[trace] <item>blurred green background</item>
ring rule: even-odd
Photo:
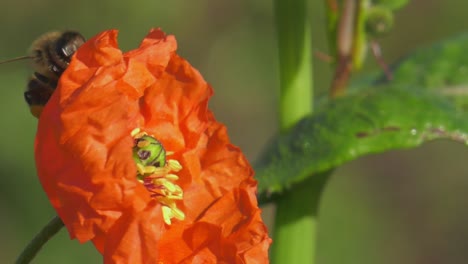
[[[214,87],[215,94],[210,103],[218,119],[227,125],[233,142],[244,150],[249,160],[254,161],[265,143],[276,131],[276,106],[278,85],[276,48],[271,0],[242,1],[203,0],[193,1],[174,0],[170,1],[145,0],[135,1],[85,0],[70,2],[54,0],[0,1],[0,60],[24,55],[30,43],[42,33],[55,29],[75,29],[90,37],[105,29],[116,28],[120,30],[120,47],[125,50],[135,48],[151,27],[160,27],[168,33],[176,35],[180,54],[188,59]],[[325,189],[320,211],[320,228],[318,242],[318,264],[465,263],[468,258],[468,200],[465,196],[468,189],[468,148],[455,143],[439,141],[427,144],[417,150],[399,151],[363,158],[338,169]],[[33,154],[33,143],[37,122],[30,114],[22,96],[30,71],[26,61],[0,65],[0,82],[2,86],[0,100],[0,112],[2,123],[0,133],[0,172],[3,182],[0,186],[0,263],[12,263],[16,256],[34,235],[54,214],[35,174]],[[463,32],[468,24],[467,10],[468,2],[460,0],[413,0],[407,7],[397,12],[394,30],[380,41],[386,61],[391,62],[419,46]],[[81,245],[76,241],[69,241],[67,231],[63,230],[47,245],[33,263],[101,263],[101,258],[90,244]],[[314,49],[327,53],[323,1],[311,1]],[[331,77],[330,66],[314,58],[314,71],[316,78],[316,93],[325,94]],[[265,209],[268,225],[272,223],[272,207]],[[365,68],[376,69],[377,65],[371,58]]]

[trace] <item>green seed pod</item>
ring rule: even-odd
[[[391,30],[394,21],[393,14],[391,10],[387,8],[379,6],[372,6],[367,12],[365,26],[365,30],[368,35],[372,37],[378,37],[383,35],[387,33]]]
[[[135,144],[133,148],[133,157],[136,163],[145,166],[164,167],[166,164],[166,153],[164,148],[160,142],[154,138],[147,135],[145,135],[140,138],[135,139]]]
[[[382,6],[389,9],[393,11],[397,9],[401,8],[407,4],[408,4],[409,0],[375,0],[371,2],[373,3],[371,4],[376,5]]]

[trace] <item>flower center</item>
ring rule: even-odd
[[[134,139],[133,154],[133,158],[137,167],[137,178],[146,188],[150,193],[151,197],[157,200],[161,203],[163,217],[166,224],[170,225],[173,218],[180,220],[184,220],[185,216],[184,212],[177,208],[176,200],[183,200],[183,191],[181,187],[175,183],[180,178],[174,173],[181,170],[182,166],[177,160],[171,159],[165,159],[172,154],[167,152],[158,140],[137,128],[130,133]]]

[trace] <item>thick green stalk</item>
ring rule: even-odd
[[[275,222],[275,228],[272,255],[272,263],[277,264],[285,263],[292,264],[310,264],[315,263],[315,257],[317,230],[318,225],[317,218],[317,214],[321,195],[323,188],[326,183],[331,171],[310,177],[304,182],[294,187],[293,191],[277,200],[277,212]]]
[[[313,103],[312,53],[309,11],[306,0],[274,0],[279,53],[280,83],[280,131],[285,131],[302,118],[312,112]],[[317,225],[317,220],[316,216],[318,201],[323,184],[317,185],[318,177],[313,177],[293,189],[279,199],[277,205],[273,240],[274,238],[271,263],[308,264],[315,262],[315,248]]]
[[[275,0],[276,23],[279,53],[280,96],[280,127],[282,131],[286,130],[296,123],[300,119],[312,111],[312,93],[313,89],[312,82],[311,34],[308,8],[306,0]]]

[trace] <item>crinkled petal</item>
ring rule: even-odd
[[[165,228],[160,215],[156,214],[153,207],[148,208],[142,212],[122,218],[110,232],[107,238],[108,242],[105,251],[105,263],[128,263],[127,260],[133,260],[129,263],[249,263],[268,263],[268,248],[271,241],[268,237],[266,229],[260,217],[260,211],[256,206],[255,197],[249,194],[249,189],[240,188],[228,193],[209,206],[201,218],[191,223],[181,222],[169,228]],[[154,236],[146,236],[151,232]]]
[[[255,195],[256,183],[253,179],[253,170],[239,149],[230,143],[225,126],[217,122],[208,108],[208,100],[212,94],[212,89],[197,70],[175,53],[177,47],[175,38],[153,29],[137,49],[123,54],[117,47],[117,32],[113,30],[101,33],[84,44],[78,51],[60,79],[58,88],[41,114],[36,140],[35,153],[39,178],[52,204],[65,224],[71,236],[82,242],[92,240],[98,250],[104,254],[105,263],[153,263],[157,261],[168,263],[268,263],[267,250],[271,242],[261,218]],[[137,128],[157,139],[171,155],[167,158],[178,160],[183,168],[177,172],[177,184],[183,191],[183,198],[175,202],[186,217],[173,220],[170,225],[163,220],[162,205],[136,177],[137,171],[132,150],[135,141],[130,133]]]
[[[70,235],[84,242],[106,232],[127,208],[144,208],[149,200],[149,196],[143,186],[135,180],[135,164],[131,158],[133,142],[129,132],[140,123],[139,99],[147,88],[151,86],[167,64],[172,53],[176,48],[175,38],[166,36],[159,30],[153,30],[142,43],[143,48],[130,53],[132,56],[125,55],[118,49],[116,38],[118,33],[114,30],[101,33],[84,44],[75,55],[69,67],[60,79],[58,87],[41,115],[36,140],[36,162],[40,180],[53,205],[68,228]],[[153,74],[147,67],[148,63],[152,69],[160,69]]]

